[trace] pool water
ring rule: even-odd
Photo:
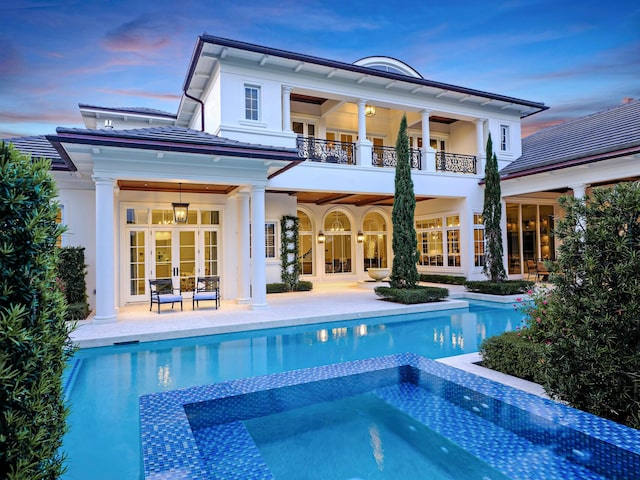
[[[477,351],[481,340],[519,325],[522,316],[510,305],[470,302],[470,308],[440,312],[400,315],[350,321],[158,342],[80,350],[71,361],[65,381],[71,412],[69,419],[70,430],[64,440],[64,449],[68,456],[66,479],[140,479],[141,461],[138,403],[140,395],[298,369],[411,351],[432,359]]]
[[[392,406],[373,393],[369,393],[331,402],[326,402],[267,416],[250,419],[244,423],[275,479],[324,480],[365,479],[400,480],[426,478],[433,480],[487,479],[496,480],[509,480],[505,476],[418,421]],[[200,450],[207,444],[207,435],[202,435],[203,443],[197,440],[204,432],[195,430],[194,434]]]

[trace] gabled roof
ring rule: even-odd
[[[134,114],[146,116],[152,116],[165,117],[171,119],[175,119],[177,114],[156,109],[141,107],[106,107],[80,103],[78,105],[81,110],[88,110],[125,114]]]
[[[76,171],[75,165],[70,160],[66,161],[61,157],[44,135],[37,136],[19,137],[4,139],[5,143],[11,143],[21,153],[29,155],[33,158],[44,158],[51,161],[51,169],[55,170]]]
[[[522,156],[500,171],[502,179],[512,178],[579,165],[640,152],[640,100],[633,100],[615,107],[538,131],[522,140]]]
[[[285,161],[296,163],[304,160],[298,156],[297,149],[267,146],[236,141],[187,128],[174,126],[122,130],[110,129],[100,129],[100,130],[58,127],[55,135],[46,135],[47,138],[62,158],[71,162],[68,154],[62,144],[66,143],[110,147],[165,151],[231,157],[253,158],[266,160]]]

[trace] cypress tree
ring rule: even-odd
[[[507,278],[503,263],[503,249],[501,223],[502,208],[501,199],[500,176],[499,177],[497,158],[493,150],[491,135],[489,132],[486,149],[485,183],[483,217],[485,229],[485,239],[486,243],[485,256],[485,264],[483,268],[483,273],[493,282],[502,282]]]
[[[418,255],[417,246],[417,238],[414,223],[414,216],[416,203],[411,173],[406,114],[401,121],[396,144],[395,194],[392,212],[393,235],[392,246],[394,255],[390,282],[390,286],[394,288],[414,288],[420,279],[417,268]]]
[[[49,162],[42,160],[33,161],[0,141],[0,478],[13,480],[22,479],[57,479],[64,471],[64,456],[59,452],[66,427],[67,410],[64,403],[62,383],[62,373],[71,352],[68,327],[65,322],[65,301],[56,281],[56,238],[64,231],[56,222],[57,209],[55,184],[49,173]]]

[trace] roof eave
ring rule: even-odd
[[[407,76],[346,63],[274,48],[204,34],[199,36],[189,66],[188,72],[183,85],[183,92],[188,90],[199,58],[205,43],[215,44],[224,47],[232,48],[284,58],[301,62],[311,63],[331,68],[335,68],[398,81],[450,91],[467,95],[471,95],[498,101],[506,102],[531,108],[534,110],[520,117],[524,118],[548,109],[545,104],[492,93],[429,80],[422,78],[413,78]]]
[[[501,177],[501,181],[509,180],[546,172],[554,171],[563,169],[597,162],[629,155],[640,153],[640,146],[635,146],[626,149],[618,150],[589,156],[566,160],[557,163],[541,166],[507,174]]]

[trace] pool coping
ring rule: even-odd
[[[144,478],[155,480],[168,478],[177,479],[205,478],[197,445],[185,409],[186,405],[296,385],[385,369],[409,366],[461,385],[474,385],[474,390],[563,426],[601,441],[609,443],[640,456],[640,432],[625,426],[566,406],[557,402],[536,396],[430,359],[410,353],[392,355],[241,379],[160,393],[144,395],[139,398]]]

